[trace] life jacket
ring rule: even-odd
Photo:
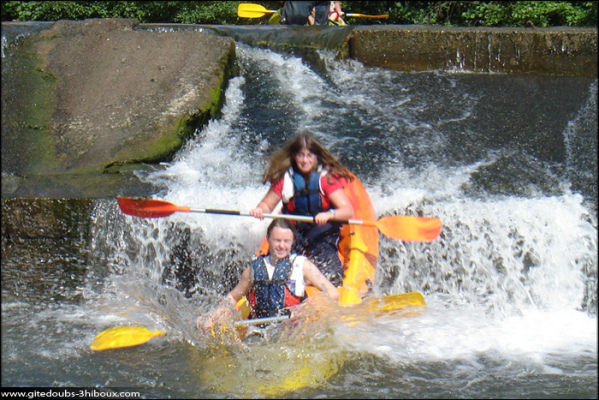
[[[258,257],[252,264],[252,281],[253,289],[249,295],[248,300],[252,308],[252,312],[249,318],[263,318],[287,314],[289,313],[288,308],[295,305],[300,304],[303,298],[293,295],[287,285],[293,269],[292,264],[288,257],[280,261],[275,267],[273,274],[272,279],[269,278],[265,263],[267,255]]]
[[[314,216],[320,212],[330,209],[330,203],[323,193],[321,186],[321,178],[327,174],[327,170],[319,166],[317,170],[311,172],[311,174],[307,182],[303,175],[292,167],[285,173],[283,188],[283,210],[285,214],[306,215]]]

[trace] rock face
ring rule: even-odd
[[[174,32],[156,32],[133,29],[138,21],[117,19],[100,19],[77,22],[60,21],[43,31],[24,37],[20,43],[9,51],[2,73],[2,168],[3,178],[2,197],[49,196],[101,197],[120,190],[115,178],[102,175],[126,171],[124,165],[165,160],[177,150],[198,125],[216,115],[222,103],[224,90],[235,61],[235,43],[233,39],[196,31]],[[98,186],[108,189],[103,193],[89,189]],[[86,188],[84,182],[96,182]],[[62,186],[61,194],[53,192]]]
[[[135,29],[138,21],[119,19],[95,19],[82,21],[58,21],[3,47],[2,62],[2,199],[30,197],[65,198],[113,198],[118,195],[145,196],[154,190],[140,181],[131,171],[141,168],[152,168],[149,164],[167,160],[199,126],[216,116],[224,99],[224,91],[235,64],[235,40],[258,46],[311,48],[336,43],[339,57],[350,57],[370,66],[410,71],[427,70],[460,70],[476,72],[597,76],[597,29],[543,28],[453,28],[411,25],[354,26],[334,30],[287,26],[191,26],[191,31],[176,23],[174,29],[153,29],[150,23]],[[2,23],[3,36],[18,23]]]

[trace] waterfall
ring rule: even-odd
[[[166,218],[148,219],[123,215],[114,200],[97,200],[90,226],[90,246],[73,254],[83,272],[75,271],[68,259],[60,275],[44,269],[56,266],[55,260],[33,260],[25,256],[21,264],[3,263],[3,285],[17,274],[27,274],[25,281],[55,287],[38,293],[37,286],[11,289],[3,305],[3,384],[38,386],[52,381],[56,386],[140,386],[152,397],[219,396],[247,397],[241,385],[264,379],[278,366],[271,361],[279,354],[286,366],[293,356],[342,354],[345,361],[338,374],[315,392],[301,390],[297,396],[364,397],[377,393],[384,397],[554,397],[567,392],[574,397],[596,396],[597,316],[597,80],[588,78],[523,76],[432,71],[409,73],[367,67],[355,61],[339,61],[326,47],[306,56],[237,44],[239,74],[229,82],[222,116],[200,129],[171,160],[137,176],[156,187],[155,198],[200,209],[211,208],[250,211],[268,190],[260,181],[270,155],[300,129],[309,129],[364,183],[379,218],[388,215],[419,215],[439,217],[444,225],[439,239],[429,243],[400,242],[381,235],[373,296],[416,291],[423,293],[428,307],[415,313],[362,314],[348,309],[313,326],[313,346],[294,354],[303,330],[266,345],[229,347],[222,353],[195,328],[195,318],[210,314],[236,282],[262,241],[268,222],[246,217],[180,212]],[[121,352],[90,354],[89,343],[100,330],[121,325],[139,325],[168,332],[163,340]],[[240,385],[218,392],[213,383],[230,379]]]

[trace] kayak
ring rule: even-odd
[[[379,234],[377,227],[355,224],[344,224],[341,230],[338,253],[344,267],[343,285],[339,288],[340,296],[338,302],[339,306],[351,306],[361,303],[374,284],[376,268],[378,258]],[[359,179],[353,175],[354,179],[350,182],[344,182],[344,189],[354,208],[354,218],[361,220],[376,220],[376,214],[368,193]],[[374,311],[388,311],[401,309],[405,307],[421,307],[426,306],[423,296],[417,292],[389,295],[374,299],[369,299],[369,310]],[[247,299],[244,297],[237,303],[236,308],[240,311],[242,319],[248,319],[251,309]],[[268,242],[264,239],[256,255],[264,255],[268,253]],[[313,296],[320,291],[309,285],[306,289],[307,297]],[[237,328],[242,338],[248,325],[238,323]]]
[[[429,218],[405,216],[388,216],[377,221],[370,198],[360,181],[354,177],[353,181],[344,183],[344,189],[353,205],[356,220],[347,221],[342,227],[338,253],[344,265],[344,277],[338,303],[343,309],[336,308],[333,316],[330,309],[320,310],[309,309],[310,316],[303,321],[295,320],[275,328],[283,337],[294,339],[286,342],[284,350],[278,345],[272,346],[268,340],[261,344],[239,347],[248,351],[230,351],[230,347],[221,345],[231,342],[222,339],[232,334],[235,341],[244,337],[249,325],[260,320],[248,320],[249,304],[244,297],[237,305],[242,320],[235,322],[235,327],[224,326],[212,333],[219,345],[215,347],[215,357],[199,357],[195,371],[219,393],[229,393],[243,388],[246,397],[253,397],[257,393],[263,396],[280,397],[291,391],[322,385],[341,369],[350,353],[337,345],[335,338],[327,333],[323,326],[335,321],[346,324],[351,330],[360,320],[367,324],[370,318],[363,316],[371,314],[378,315],[401,310],[400,316],[416,315],[426,304],[421,293],[415,292],[376,296],[368,294],[374,283],[378,257],[379,233],[394,239],[409,241],[432,241],[440,234],[441,222],[436,218]],[[244,216],[248,215],[235,210],[195,209],[155,199],[140,199],[120,197],[117,201],[124,214],[145,218],[156,218],[165,217],[177,212],[189,212]],[[141,327],[119,327],[100,333],[90,347],[93,352],[139,345],[155,337],[164,335],[163,331],[154,331]],[[307,295],[317,301],[317,289],[306,287]],[[265,240],[259,251],[267,251],[267,244]],[[246,379],[260,374],[261,379]]]
[[[435,240],[441,232],[442,224],[438,218],[394,215],[376,220],[371,201],[361,182],[356,177],[350,182],[344,182],[344,189],[352,203],[356,217],[366,219],[352,219],[343,222],[338,252],[344,266],[344,278],[340,293],[339,306],[350,306],[363,303],[369,312],[384,312],[402,309],[406,307],[422,307],[426,305],[421,293],[415,292],[387,295],[379,297],[367,296],[373,283],[378,255],[378,232],[395,240],[425,242]],[[177,212],[215,214],[231,216],[251,216],[236,210],[201,209],[178,205],[163,200],[138,198],[118,197],[117,201],[121,210],[124,214],[142,218],[158,218],[167,217]],[[154,332],[142,327],[131,328],[126,326],[110,329],[99,334],[91,347],[92,351],[98,351],[139,345],[155,337]],[[242,298],[237,305],[242,320],[234,323],[240,330],[254,324],[261,324],[260,320],[247,320],[250,309],[246,299]],[[268,218],[280,218],[307,222],[312,221],[312,217],[306,216],[275,214],[263,214]],[[264,241],[260,251],[266,255],[268,243]],[[316,289],[307,287],[306,292],[310,297]]]
[[[344,267],[343,285],[339,288],[340,294],[338,305],[349,308],[341,318],[354,325],[363,315],[364,308],[369,313],[384,313],[407,308],[416,312],[422,307],[426,306],[423,296],[418,292],[395,294],[378,297],[368,295],[373,285],[378,258],[379,234],[377,227],[348,224],[344,224],[341,231],[338,253]],[[279,368],[260,384],[245,382],[248,393],[258,393],[264,396],[282,397],[287,393],[308,387],[317,387],[323,384],[340,370],[347,356],[346,352],[329,348],[307,351],[303,348],[295,349],[291,343],[286,351],[285,362],[273,361],[281,357],[276,351],[263,358],[274,364],[285,364],[286,369]],[[353,181],[344,183],[344,189],[352,204],[355,218],[365,220],[376,220],[376,215],[369,196],[361,182],[354,176]],[[236,322],[235,329],[239,339],[243,340],[249,329],[245,322],[251,311],[248,300],[244,297],[235,305],[244,320]],[[268,254],[268,243],[264,239],[256,255]],[[308,297],[313,296],[319,292],[316,288],[308,286],[305,291]],[[403,317],[414,314],[402,313]],[[246,321],[265,321],[260,319]],[[351,311],[357,311],[352,316]],[[300,343],[303,347],[307,343]],[[306,329],[298,326],[297,329]]]

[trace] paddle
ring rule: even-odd
[[[392,294],[379,297],[368,297],[363,300],[368,301],[368,307],[371,312],[378,312],[399,310],[408,307],[426,307],[426,303],[422,294],[418,292],[407,292],[409,293]]]
[[[269,10],[260,5],[256,4],[249,4],[243,3],[238,5],[238,16],[241,18],[258,18],[262,17],[267,14],[277,13],[277,10]],[[369,15],[354,13],[347,13],[344,15],[349,17],[364,18],[373,18],[377,19],[388,18],[390,14],[376,15]]]
[[[250,319],[238,321],[234,323],[235,327],[263,324],[271,323],[275,322],[279,322],[290,319],[288,315],[283,315],[281,316],[270,317],[264,318]]]
[[[336,221],[343,224],[360,225],[375,227],[384,235],[393,239],[405,241],[416,241],[423,242],[436,240],[441,230],[441,221],[437,218],[410,216],[386,216],[377,221],[359,220],[352,219],[344,221]],[[193,209],[188,206],[179,206],[162,200],[124,197],[118,197],[117,201],[123,213],[129,215],[144,218],[157,218],[166,217],[176,212],[186,212],[216,214],[236,216],[252,216],[248,213],[244,213],[234,210],[204,209]],[[264,218],[280,218],[290,220],[306,222],[314,222],[314,218],[310,216],[305,216],[282,214],[264,214]]]
[[[426,303],[423,296],[420,292],[407,292],[409,293],[404,293],[385,295],[381,297],[368,297],[364,300],[368,302],[368,309],[372,312],[382,312],[398,310],[408,307],[426,307]],[[289,319],[289,316],[285,315],[279,316],[256,319],[249,319],[238,321],[233,324],[237,327],[262,324],[276,322],[280,322]]]
[[[344,16],[350,17],[361,18],[383,19],[389,17],[389,14],[375,15],[369,15],[354,13],[346,13]]]
[[[131,347],[143,344],[155,337],[165,336],[165,332],[160,330],[152,331],[146,328],[139,326],[126,326],[108,329],[102,332],[97,335],[89,348],[94,351],[102,351],[106,350]],[[368,309],[372,312],[381,312],[397,310],[409,307],[425,307],[426,303],[421,293],[417,292],[404,293],[385,295],[381,297],[366,298],[368,305]],[[245,319],[234,323],[234,327],[240,327],[286,321],[290,318],[286,315],[273,317],[254,319]]]
[[[91,351],[101,351],[110,349],[130,347],[140,345],[155,337],[165,336],[165,332],[160,330],[152,331],[146,328],[139,326],[127,326],[108,329],[98,334],[94,339],[90,347]]]
[[[267,14],[277,12],[277,10],[269,10],[260,5],[256,4],[247,4],[243,3],[238,5],[238,17],[243,18],[259,18]]]
[[[100,332],[94,339],[89,348],[93,351],[101,351],[113,349],[132,347],[143,344],[155,337],[165,336],[165,332],[160,330],[152,331],[144,327],[138,326],[126,326],[113,328]],[[289,319],[289,316],[272,317],[237,321],[233,324],[238,327],[279,322]]]

